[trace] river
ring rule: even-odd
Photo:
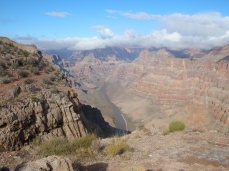
[[[113,103],[111,101],[108,95],[107,94],[106,89],[106,85],[105,83],[101,90],[103,94],[107,101],[108,102],[113,106],[113,110],[115,122],[116,128],[122,130],[127,131],[127,125],[121,113],[119,108]]]

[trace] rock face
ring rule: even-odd
[[[102,49],[89,50],[79,51],[45,51],[45,53],[54,54],[59,54],[60,56],[53,55],[53,62],[59,66],[63,72],[67,75],[69,80],[72,87],[81,87],[85,89],[96,89],[101,85],[99,85],[101,81],[104,82],[104,78],[108,77],[115,67],[115,66],[124,62],[130,61],[136,58],[139,54],[142,48],[130,48],[109,47]],[[60,61],[60,57],[63,59]]]
[[[56,156],[49,156],[49,157],[41,159],[36,161],[23,163],[17,166],[15,170],[16,171],[51,171],[74,171],[72,166],[72,162],[67,158]]]
[[[109,92],[114,102],[133,120],[139,122],[149,122],[152,124],[161,125],[158,123],[165,119],[168,122],[174,119],[181,119],[185,121],[190,128],[204,130],[216,130],[229,135],[229,127],[228,122],[229,118],[228,109],[228,98],[229,94],[228,89],[228,85],[229,81],[228,76],[228,62],[229,46],[225,46],[225,47],[206,52],[200,51],[190,50],[177,55],[176,52],[165,49],[145,49],[136,60],[129,64],[117,66],[109,80],[112,83],[116,82],[116,86],[111,84]]]
[[[28,143],[33,138],[39,135],[44,138],[57,137],[65,137],[69,139],[74,138],[81,137],[87,134],[87,130],[88,126],[81,111],[81,107],[76,96],[73,92],[69,91],[68,96],[63,93],[53,94],[47,91],[42,91],[40,95],[36,97],[32,96],[31,99],[27,98],[22,102],[16,102],[14,104],[0,108],[0,140],[1,144],[5,149],[12,150],[17,150],[27,142]]]

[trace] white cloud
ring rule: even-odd
[[[100,35],[102,39],[112,38],[114,35],[114,34],[110,29],[103,26],[95,26],[91,27],[96,29],[96,30]]]
[[[88,50],[98,48],[104,48],[108,46],[133,46],[146,47],[153,46],[158,48],[162,47],[166,47],[171,49],[176,50],[187,48],[196,48],[209,49],[213,48],[217,46],[221,46],[229,44],[229,16],[223,16],[219,13],[206,13],[191,15],[186,15],[177,13],[175,14],[165,16],[148,14],[143,12],[135,13],[129,12],[125,12],[113,10],[106,10],[111,16],[120,15],[134,19],[149,20],[158,20],[161,24],[158,30],[152,30],[152,32],[147,34],[138,34],[135,30],[131,29],[124,31],[123,35],[118,35],[114,33],[111,29],[100,25],[92,27],[99,33],[101,38],[97,37],[85,37],[83,38],[79,37],[75,37],[63,39],[49,40],[40,40],[33,38],[29,36],[25,37],[16,37],[15,40],[24,43],[30,44],[34,44],[42,50],[53,49],[61,49],[65,48],[73,50]]]
[[[114,35],[111,38],[101,39],[97,37],[85,38],[76,37],[63,39],[49,40],[39,40],[35,38],[29,37],[31,36],[25,37],[18,37],[13,40],[23,43],[30,44],[35,44],[38,48],[42,50],[55,49],[64,49],[64,48],[72,50],[89,50],[99,48],[104,48],[108,46],[126,46],[149,47],[151,46],[159,48],[162,47],[166,47],[173,50],[176,50],[188,48],[196,48],[209,49],[213,48],[217,46],[221,46],[229,44],[229,31],[227,31],[223,34],[219,36],[211,36],[207,37],[199,36],[186,36],[182,35],[177,32],[169,32],[165,29],[160,30],[156,30],[149,34],[139,34],[132,30],[126,30],[123,35]]]
[[[49,15],[50,16],[63,17],[67,17],[65,16],[71,15],[67,12],[46,12],[45,14]]]
[[[114,15],[116,14],[124,16],[132,19],[141,20],[157,20],[162,24],[160,25],[168,30],[168,31],[173,32],[177,32],[183,35],[202,36],[206,37],[209,36],[213,36],[211,35],[218,36],[224,34],[228,29],[229,31],[229,16],[227,16],[223,17],[220,13],[216,12],[206,13],[201,13],[192,15],[188,15],[177,13],[169,15],[162,15],[148,14],[144,12],[140,12],[134,13],[132,11],[122,12],[124,11],[109,10],[105,10],[109,13]]]

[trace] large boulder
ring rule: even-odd
[[[42,159],[30,162],[23,163],[17,166],[15,170],[16,171],[74,171],[72,166],[72,162],[67,158],[62,157],[58,156],[48,156],[50,157],[42,158]]]

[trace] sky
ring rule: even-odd
[[[0,0],[0,36],[7,37],[19,43],[34,44],[41,50],[55,50],[59,49],[80,50],[89,50],[99,48],[104,48],[108,46],[123,47],[158,47],[156,48],[166,47],[173,50],[179,50],[189,48],[197,48],[208,49],[229,44],[229,0],[133,0],[44,0]]]

